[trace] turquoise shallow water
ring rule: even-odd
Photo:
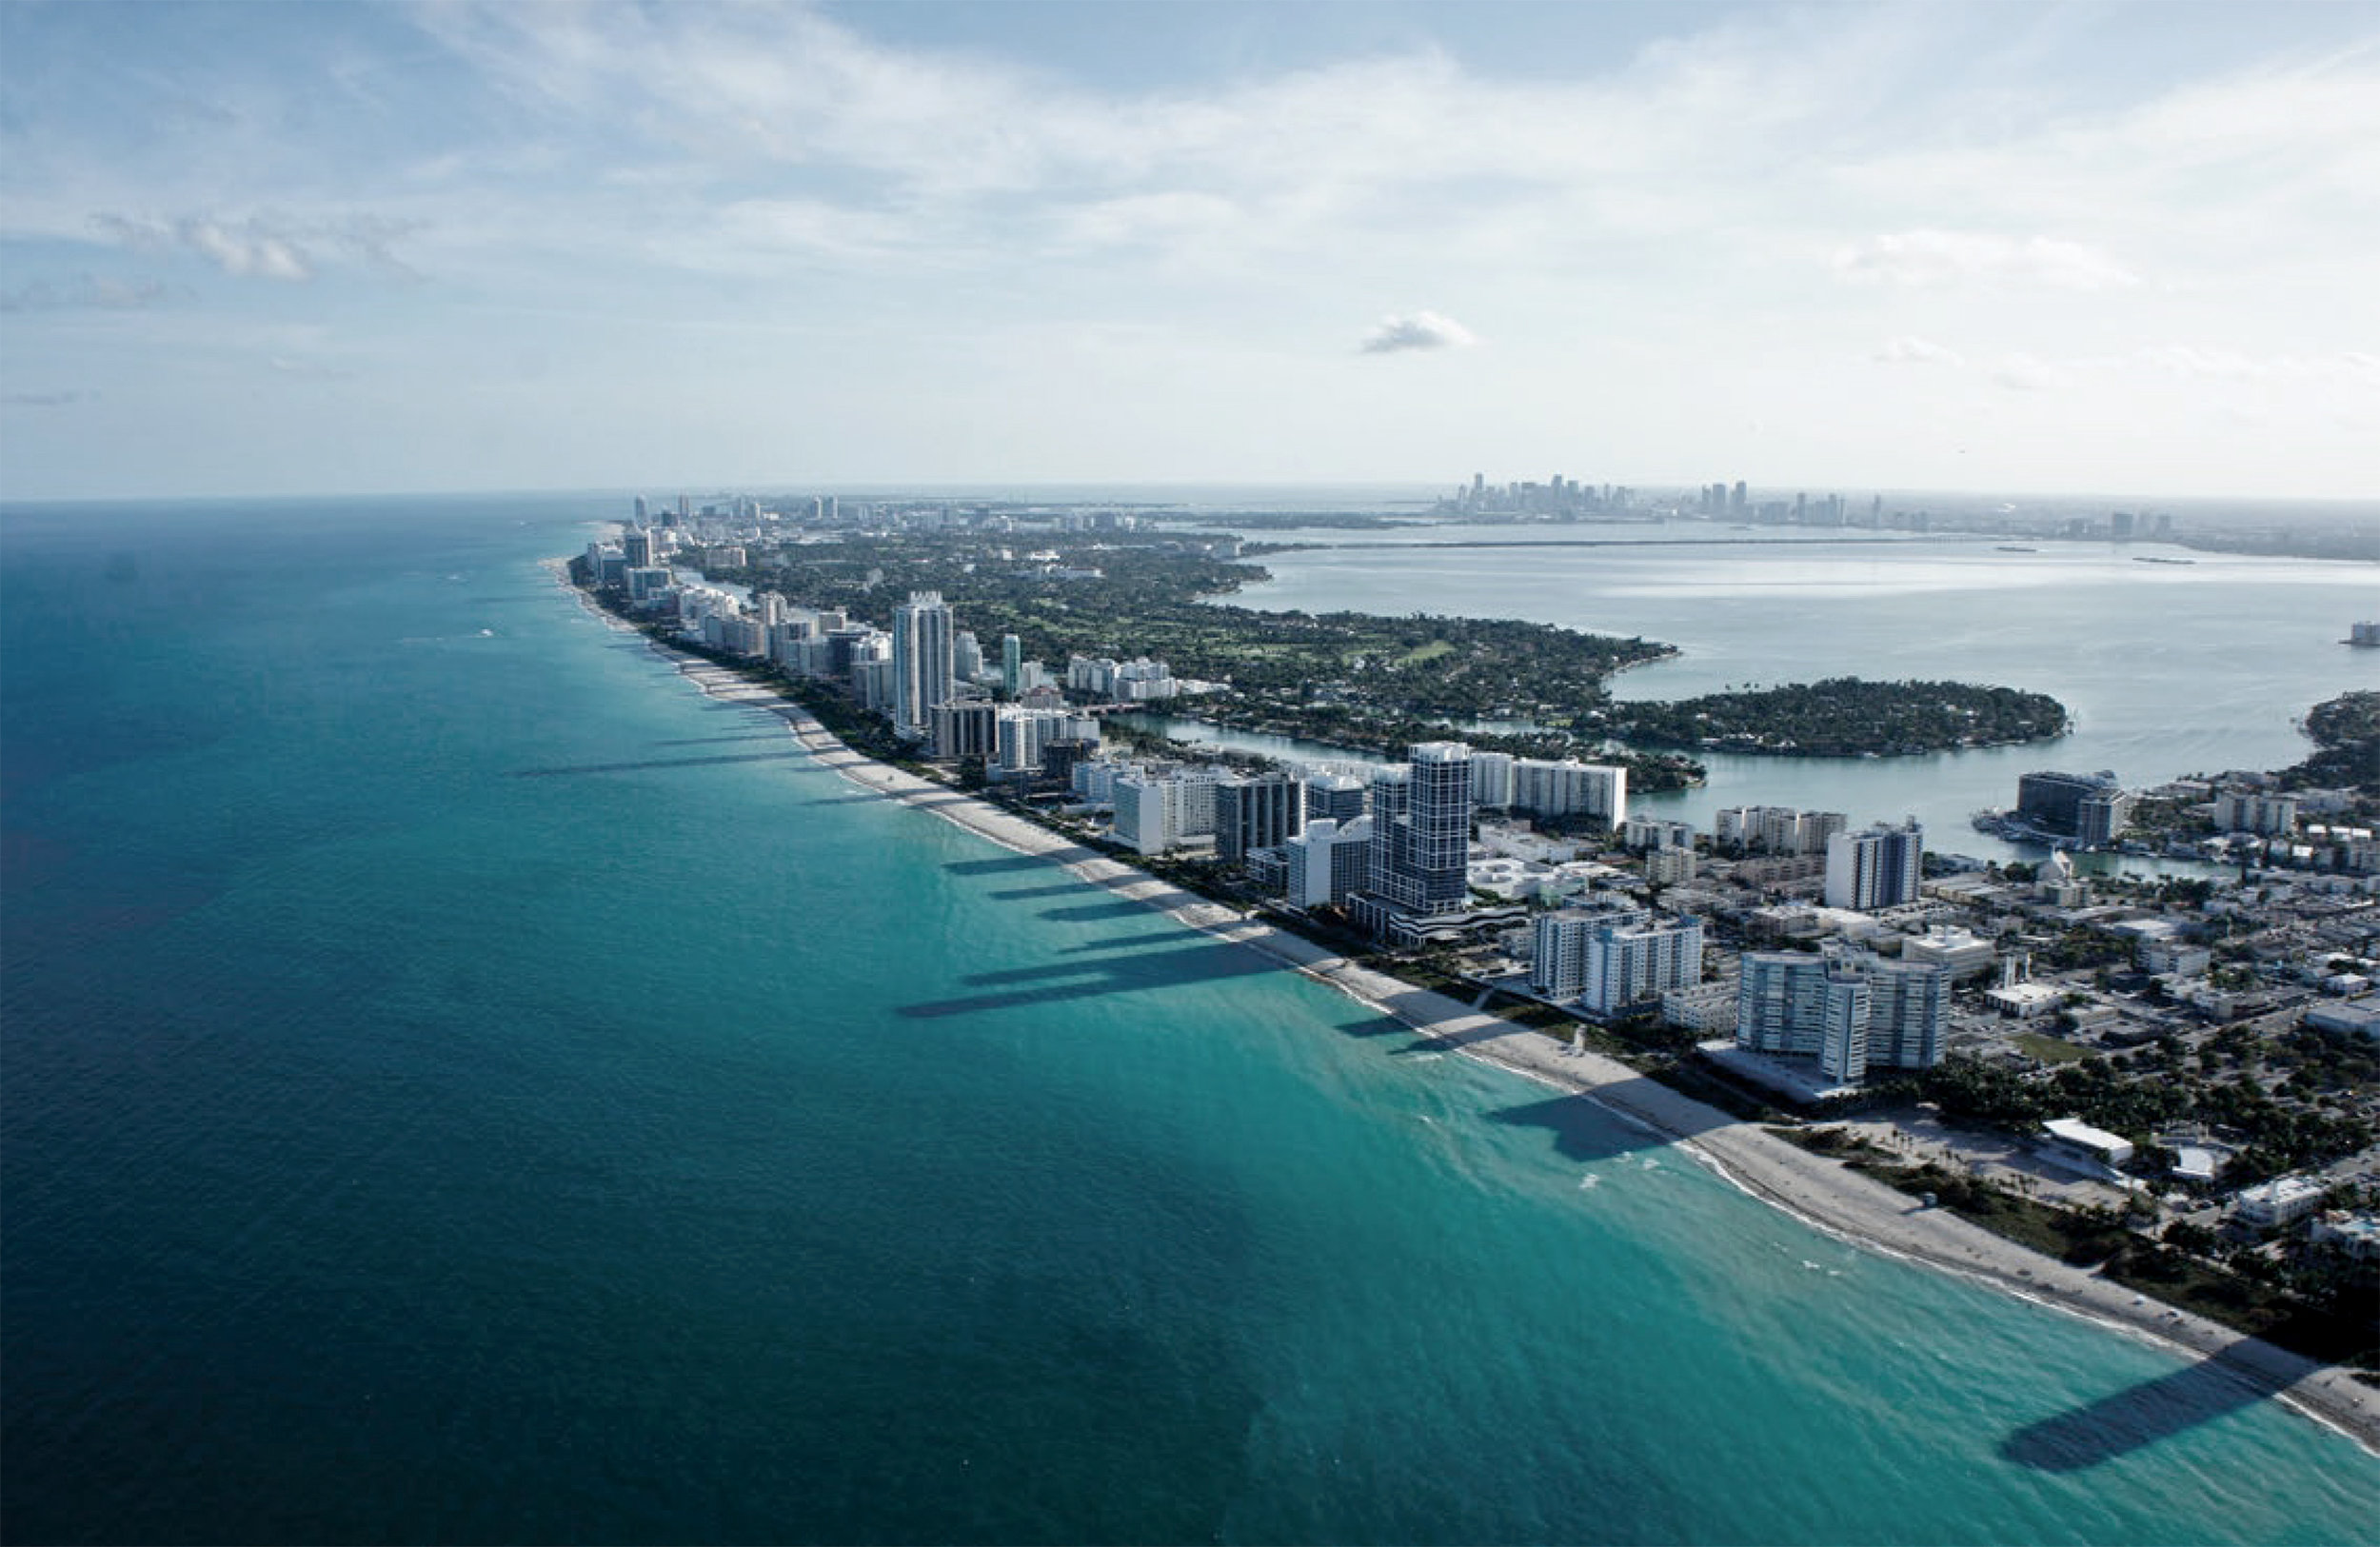
[[[0,964],[4,1534],[11,1540],[408,1540],[2350,1541],[2367,1536],[2380,1465],[2343,1440],[2153,1348],[1809,1233],[1617,1122],[1497,1071],[1432,1055],[1346,1000],[819,772],[765,716],[704,700],[549,584],[533,561],[574,548],[609,502],[512,499],[10,511],[0,526],[6,951]]]

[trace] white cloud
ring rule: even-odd
[[[123,280],[109,276],[85,274],[63,286],[37,279],[0,295],[0,312],[30,312],[85,309],[110,311],[139,310],[167,303],[175,293],[160,280]]]
[[[2138,278],[2110,256],[2082,244],[2039,236],[2019,240],[1991,233],[1918,229],[1880,235],[1839,250],[1833,261],[1836,272],[1846,279],[1916,288],[1973,283],[2028,285],[2083,290],[2136,286]]]
[[[155,251],[177,248],[203,255],[227,273],[246,277],[262,277],[292,282],[309,280],[313,274],[312,265],[295,241],[254,220],[234,224],[206,217],[186,217],[168,223],[102,212],[91,217],[92,227],[118,243],[139,250]]]
[[[1360,342],[1359,350],[1364,353],[1385,353],[1463,347],[1478,344],[1477,336],[1455,320],[1425,310],[1404,315],[1388,315]]]
[[[426,228],[426,222],[393,220],[368,213],[352,213],[300,224],[253,216],[241,221],[196,214],[165,221],[104,211],[89,216],[89,227],[112,243],[149,254],[181,250],[206,258],[227,274],[296,283],[315,278],[326,248],[387,274],[409,279],[417,276],[394,252],[394,243]]]
[[[2011,390],[2030,392],[2049,390],[2066,386],[2070,378],[2067,369],[2058,364],[2022,352],[2013,352],[2003,357],[1992,370],[1992,379],[1998,385]]]
[[[1955,368],[1965,366],[1965,358],[1955,351],[1917,337],[1904,335],[1890,340],[1874,353],[1874,358],[1881,363],[1900,365],[1938,365]]]
[[[184,244],[213,261],[228,274],[304,282],[313,276],[312,267],[291,241],[262,229],[251,222],[244,229],[207,220],[188,219],[178,224],[177,232]]]

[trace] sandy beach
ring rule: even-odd
[[[2272,1395],[2380,1454],[2380,1394],[2340,1367],[2323,1365],[2138,1295],[2133,1290],[2030,1250],[1945,1211],[1923,1208],[1903,1194],[1593,1053],[1573,1051],[1545,1035],[1351,962],[1308,941],[1193,894],[979,799],[855,753],[797,704],[706,660],[663,651],[704,693],[775,712],[813,757],[860,787],[932,813],[1015,852],[1041,857],[1091,883],[1169,914],[1186,924],[1264,954],[1383,1013],[1446,1047],[1598,1104],[1677,1144],[1740,1189],[1817,1229],[1862,1247],[1924,1262],[2200,1358],[2200,1403],[2216,1408]]]

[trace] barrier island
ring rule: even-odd
[[[1062,661],[1072,654],[1164,658],[1178,675],[1229,684],[1186,711],[1219,725],[1393,754],[1414,743],[1457,733],[1475,747],[1539,758],[1579,757],[1625,766],[1637,792],[1688,787],[1704,780],[1695,750],[1815,756],[1894,755],[2046,740],[2068,729],[2068,711],[2053,698],[2012,688],[1952,683],[1874,683],[1846,678],[1664,703],[1616,703],[1608,684],[1618,671],[1677,655],[1674,645],[1511,619],[1254,609],[1223,599],[1270,576],[1257,560],[1286,545],[1142,532],[1033,535],[1029,548],[1006,533],[883,531],[755,551],[744,565],[707,573],[884,626],[909,589],[936,589],[987,640],[1014,633],[1025,656]]]

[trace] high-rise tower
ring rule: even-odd
[[[922,738],[930,731],[932,709],[951,698],[955,672],[956,634],[953,615],[937,591],[911,592],[908,602],[896,609],[893,633],[896,726],[905,737]]]
[[[1425,918],[1459,911],[1468,902],[1466,864],[1472,815],[1471,748],[1460,742],[1415,744],[1401,780],[1376,780],[1374,787],[1375,823],[1372,890],[1398,910]]]
[[[1828,839],[1824,902],[1832,907],[1868,911],[1885,908],[1914,901],[1918,897],[1923,843],[1922,828],[1914,819],[1899,826],[1880,824],[1857,833],[1836,832]]]

